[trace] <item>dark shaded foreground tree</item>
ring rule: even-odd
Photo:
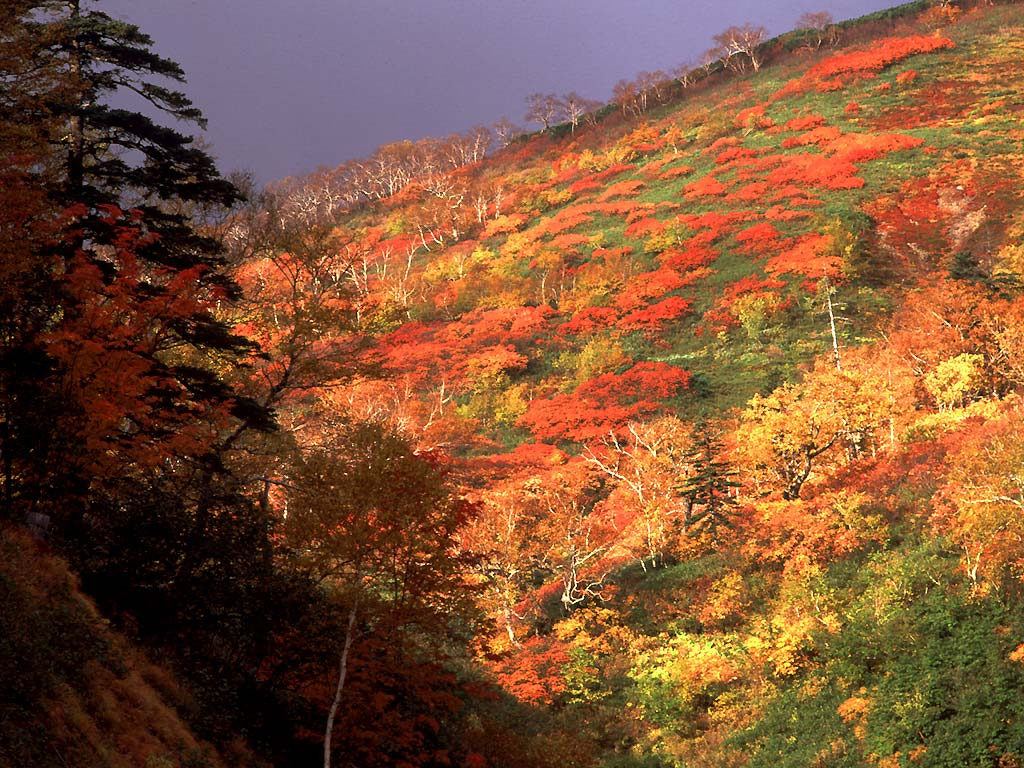
[[[286,354],[273,363],[220,321],[246,311],[207,224],[228,213],[236,194],[192,140],[141,115],[106,105],[125,87],[170,117],[198,123],[200,117],[182,94],[151,84],[182,79],[178,66],[151,53],[149,37],[80,3],[27,2],[5,9],[0,79],[2,162],[0,228],[4,307],[0,393],[4,515],[20,521],[29,513],[50,518],[50,541],[68,555],[101,609],[190,683],[197,705],[191,713],[193,728],[223,744],[241,735],[279,765],[298,764],[307,731],[320,749],[346,630],[350,627],[347,677],[335,713],[334,741],[359,765],[393,764],[396,754],[414,765],[438,764],[466,752],[465,680],[474,679],[464,650],[473,625],[451,538],[468,510],[452,496],[440,467],[370,428],[352,428],[350,445],[324,440],[301,461],[293,433],[254,439],[275,427],[269,409],[292,407],[339,357],[321,355],[320,329],[346,325],[347,308],[304,292],[304,283],[335,271],[321,260],[332,229],[272,228],[258,255],[297,277],[292,335],[272,339]],[[379,511],[380,528],[366,533],[365,575],[317,569],[324,548],[300,546],[282,533],[272,490],[304,488],[311,498],[339,499],[332,490],[301,484],[321,459],[369,479],[341,512]]]
[[[186,124],[205,127],[205,119],[184,94],[158,82],[184,83],[184,74],[178,64],[151,51],[152,39],[130,23],[118,21],[99,10],[89,9],[87,0],[44,0],[32,3],[21,19],[21,33],[33,46],[34,65],[47,67],[59,84],[47,95],[44,118],[56,132],[51,135],[60,168],[54,194],[66,205],[85,205],[78,222],[89,222],[103,205],[122,205],[140,210],[148,230],[161,234],[146,252],[148,261],[177,269],[196,264],[218,266],[216,242],[194,227],[195,215],[235,203],[238,197],[235,187],[218,173],[212,158],[188,135],[162,125],[141,112],[110,106],[111,96],[136,95],[144,107]]]
[[[150,51],[151,40],[136,28],[76,2],[19,2],[0,9],[0,235],[0,438],[2,515],[17,521],[32,520],[71,561],[97,603],[129,632],[168,652],[165,659],[195,683],[200,706],[197,716],[207,731],[233,737],[238,721],[258,722],[257,710],[273,696],[254,696],[259,664],[284,616],[308,610],[310,588],[284,571],[272,541],[273,521],[231,476],[224,437],[240,429],[271,430],[274,424],[267,409],[234,391],[224,378],[251,343],[233,334],[217,317],[239,292],[222,270],[219,244],[205,226],[235,203],[236,192],[192,139],[138,112],[108,106],[113,95],[130,91],[169,118],[201,125],[201,116],[184,95],[156,83],[182,81],[180,67]]]
[[[266,412],[230,391],[217,372],[248,344],[215,319],[216,307],[238,295],[235,286],[222,272],[218,244],[197,222],[235,203],[235,188],[219,176],[210,157],[185,136],[137,112],[107,106],[113,95],[129,91],[172,118],[201,125],[201,116],[184,95],[153,82],[184,79],[179,66],[151,52],[151,40],[134,27],[76,2],[23,2],[5,18],[1,80],[5,135],[16,134],[28,153],[5,155],[6,172],[21,172],[21,211],[30,195],[35,209],[28,221],[8,217],[6,223],[40,233],[5,258],[17,278],[4,293],[8,305],[21,302],[5,340],[5,355],[32,363],[8,367],[4,384],[4,492],[12,517],[40,511],[53,517],[62,536],[78,537],[92,488],[99,482],[131,478],[136,471],[187,455],[214,467],[217,458],[206,454],[217,425],[240,419],[269,428]],[[35,394],[13,402],[23,389]]]
[[[40,163],[47,155],[46,138],[37,125],[9,118],[19,110],[29,108],[30,96],[4,80],[0,86],[0,481],[2,509],[7,516],[22,516],[33,511],[36,489],[30,488],[25,476],[28,464],[47,455],[47,431],[39,426],[47,423],[47,413],[59,406],[37,384],[50,374],[52,367],[39,338],[50,322],[50,308],[57,303],[54,282],[40,277],[50,271],[43,247],[49,242],[55,228],[53,208],[37,179]],[[0,45],[0,71],[7,73],[21,66],[22,51],[12,40]],[[15,10],[0,10],[0,29],[7,29]]]
[[[445,664],[471,637],[475,614],[465,576],[469,563],[456,546],[456,533],[467,521],[472,510],[452,494],[443,465],[432,455],[417,455],[405,441],[377,425],[353,424],[336,435],[335,446],[318,449],[303,457],[289,485],[284,531],[301,564],[319,586],[340,625],[318,650],[322,661],[309,685],[319,692],[312,697],[324,711],[323,763],[356,765],[433,764],[457,747],[445,742],[443,725],[461,709],[457,680]]]

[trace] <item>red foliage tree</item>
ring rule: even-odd
[[[642,331],[646,335],[653,337],[662,331],[667,324],[677,321],[689,314],[691,305],[689,301],[681,297],[675,296],[656,303],[644,308],[635,310],[623,316],[619,322],[619,327],[627,331]]]
[[[77,423],[68,425],[81,446],[79,469],[99,481],[127,476],[141,469],[155,467],[174,456],[202,454],[215,440],[216,431],[231,424],[231,408],[204,401],[181,374],[191,372],[174,328],[206,314],[213,323],[210,311],[215,301],[226,296],[203,285],[202,277],[208,268],[200,266],[185,270],[145,267],[135,252],[147,239],[133,215],[108,206],[97,224],[107,230],[106,243],[94,245],[96,252],[79,249],[66,260],[58,280],[68,303],[63,321],[42,337],[46,350],[62,369],[62,392],[69,414],[76,414]]]
[[[643,362],[620,374],[603,374],[586,382],[571,394],[557,394],[550,398],[533,400],[519,423],[540,439],[584,441],[597,439],[611,431],[622,431],[630,421],[635,421],[662,411],[670,400],[680,395],[689,386],[690,376],[685,370],[663,363]]]

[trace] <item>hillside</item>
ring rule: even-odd
[[[570,135],[566,127],[524,138],[489,160],[438,180],[411,184],[389,200],[344,222],[338,233],[359,307],[389,380],[416,394],[404,407],[445,413],[452,433],[422,437],[423,445],[488,452],[532,442],[597,440],[615,422],[654,414],[662,405],[690,416],[744,405],[753,393],[766,393],[832,345],[824,285],[842,317],[835,329],[844,348],[877,337],[905,296],[953,268],[954,259],[979,260],[986,276],[1012,271],[1011,230],[1019,197],[1014,163],[1016,130],[1015,49],[997,14],[1012,10],[974,12],[942,30],[911,23],[849,49],[796,50],[756,75],[725,73],[632,121],[611,117]],[[273,266],[253,263],[241,281],[265,279]],[[366,379],[365,410],[376,408],[374,379]],[[652,387],[660,395],[644,402],[630,387]],[[612,389],[589,393],[601,375]]]
[[[936,8],[847,29],[836,48],[779,40],[759,72],[717,72],[639,115],[607,110],[597,124],[554,128],[516,141],[497,155],[445,177],[417,183],[352,215],[336,232],[370,348],[364,358],[376,373],[358,372],[327,406],[391,424],[423,450],[454,454],[480,514],[460,541],[484,559],[477,567],[494,631],[491,665],[506,692],[541,707],[586,740],[574,765],[1015,765],[1024,755],[1017,700],[1023,626],[1017,578],[1019,489],[1013,478],[1021,303],[1019,283],[1021,93],[1019,6],[966,10]],[[239,281],[268,280],[281,265],[273,260],[249,263]]]
[[[14,765],[275,765],[653,768],[769,766],[1020,766],[1024,760],[1024,559],[1023,490],[1024,220],[1024,5],[919,1],[855,21],[796,31],[641,88],[617,86],[615,103],[535,133],[493,139],[489,132],[382,146],[372,157],[237,197],[217,179],[179,173],[157,187],[127,211],[123,194],[58,198],[49,186],[60,119],[33,131],[1,114],[0,258],[2,494],[7,520],[52,519],[45,545],[4,528],[2,669],[9,692],[0,721],[0,759]],[[48,80],[33,73],[22,93],[5,84],[4,100],[37,115]],[[189,260],[210,240],[223,254]],[[167,203],[166,189],[203,191]]]
[[[66,565],[22,532],[0,528],[0,599],[5,609],[0,614],[0,678],[6,682],[0,695],[0,766],[64,766],[116,768],[179,766],[203,766],[217,768],[228,765],[257,764],[242,744],[237,744],[233,754],[219,754],[212,745],[197,738],[186,717],[197,705],[185,688],[165,669],[150,661],[100,617],[91,601],[83,595]]]

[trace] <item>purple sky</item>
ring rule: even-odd
[[[154,38],[156,51],[180,63],[189,77],[185,91],[210,121],[206,137],[224,172],[250,169],[260,182],[304,173],[366,155],[383,143],[453,133],[506,116],[522,124],[525,98],[531,92],[579,92],[586,97],[607,101],[615,82],[644,70],[669,69],[698,58],[721,29],[748,21],[766,26],[772,35],[791,29],[802,12],[828,10],[838,21],[894,5],[893,0],[569,0],[173,0],[98,0],[97,5],[113,16],[130,21]]]

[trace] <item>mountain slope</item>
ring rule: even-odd
[[[600,126],[555,140],[538,134],[434,192],[414,184],[388,203],[386,216],[360,216],[350,236],[370,277],[361,289],[387,331],[377,339],[389,374],[458,401],[461,422],[504,443],[595,437],[610,425],[587,413],[588,403],[632,417],[652,411],[647,404],[591,396],[578,387],[594,375],[619,376],[637,362],[684,368],[694,376],[688,394],[675,402],[687,412],[738,404],[790,377],[794,367],[831,345],[821,286],[828,282],[845,318],[837,327],[845,342],[869,337],[897,292],[948,266],[958,252],[985,259],[988,272],[1002,268],[1009,255],[999,251],[1019,200],[1015,144],[1017,98],[1012,27],[995,17],[1013,12],[1001,8],[932,35],[912,25],[894,35],[856,45],[849,51],[800,51],[755,76],[738,74],[645,117],[639,125]],[[580,418],[564,425],[551,418],[552,408]],[[982,34],[981,25],[1003,26],[995,35]],[[481,198],[474,212],[467,198]]]
[[[390,423],[421,447],[461,456],[464,491],[478,503],[478,517],[460,539],[477,556],[481,603],[496,624],[487,662],[504,690],[585,738],[579,765],[1014,765],[1024,753],[1018,710],[1022,624],[1014,475],[1019,407],[1021,178],[1019,155],[1023,85],[1018,42],[1024,23],[1019,6],[918,6],[849,28],[837,48],[796,47],[796,37],[775,41],[760,72],[715,71],[637,118],[607,110],[594,125],[564,126],[522,139],[480,164],[414,182],[387,200],[355,211],[334,231],[359,330],[371,340],[365,371],[312,407]],[[243,278],[266,280],[276,267],[264,262]]]
[[[919,2],[835,28],[836,36],[796,32],[764,44],[756,73],[741,54],[703,67],[671,85],[516,141],[482,160],[483,134],[382,147],[370,160],[270,187],[224,225],[222,234],[240,294],[209,305],[250,344],[234,360],[172,347],[166,360],[222,377],[225,412],[192,414],[184,405],[156,432],[189,445],[152,456],[121,414],[154,394],[115,376],[57,380],[96,412],[96,444],[139,447],[110,494],[89,495],[88,533],[58,529],[50,541],[71,554],[99,605],[149,648],[165,650],[197,693],[193,699],[109,629],[60,563],[20,533],[3,532],[1,663],[6,684],[0,758],[15,765],[209,765],[259,763],[242,748],[222,757],[190,733],[180,713],[221,743],[241,731],[276,764],[449,766],[1018,766],[1024,758],[1020,697],[1024,654],[1021,396],[1024,380],[1021,145],[1023,6]],[[138,317],[140,338],[160,331],[160,307]],[[96,350],[117,352],[119,340],[92,333]],[[81,298],[85,309],[107,305],[103,291]]]

